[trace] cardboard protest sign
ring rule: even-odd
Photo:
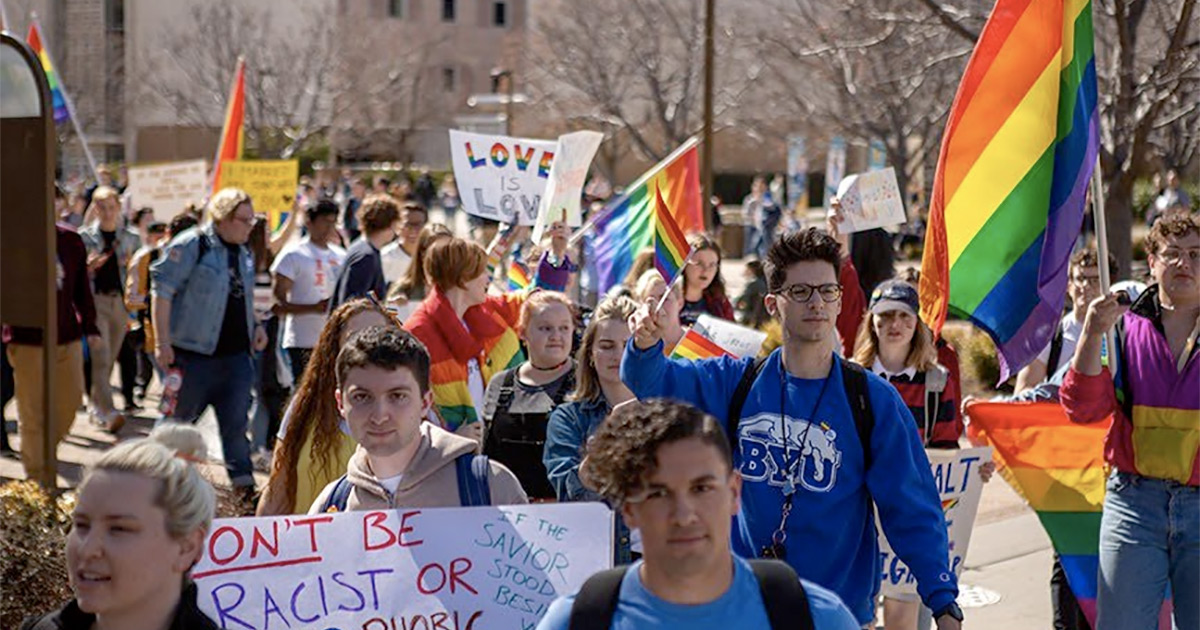
[[[268,225],[271,230],[277,230],[293,209],[298,179],[298,160],[235,160],[223,162],[221,176],[221,187],[239,187],[249,194],[256,213],[265,213],[268,217]]]
[[[838,195],[844,220],[838,229],[844,233],[853,233],[875,228],[905,223],[907,218],[893,167],[852,175],[842,180],[838,187]]]
[[[599,502],[478,508],[404,509],[280,517],[217,519],[192,576],[198,586],[198,605],[219,627],[253,630],[272,628],[318,628],[324,630],[394,630],[399,628],[516,629],[534,628],[554,599],[579,587],[591,574],[612,565],[612,512]]]
[[[201,159],[152,165],[134,166],[128,169],[128,192],[135,208],[148,207],[153,208],[155,220],[166,223],[182,211],[188,203],[200,204],[209,194],[205,161]]]
[[[983,483],[978,471],[980,465],[991,460],[991,447],[982,447],[956,450],[927,449],[931,467],[940,497],[949,539],[949,554],[950,568],[957,575],[961,574],[981,496]],[[895,555],[881,528],[878,528],[882,580],[881,591],[882,595],[915,594],[917,583],[906,564]]]
[[[522,225],[531,225],[535,223],[555,158],[558,142],[552,141],[479,134],[450,130],[451,155],[455,178],[463,206],[467,213],[483,218]]]
[[[706,314],[701,314],[692,328],[729,353],[739,358],[753,357],[758,355],[766,338],[766,333]]]
[[[580,204],[583,188],[590,165],[603,139],[603,134],[592,131],[581,131],[559,136],[557,149],[549,174],[549,180],[542,198],[532,236],[533,243],[540,242],[543,232],[550,223],[561,218],[565,210],[567,225],[578,228],[582,223]]]

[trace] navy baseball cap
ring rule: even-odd
[[[905,311],[917,317],[920,309],[919,297],[916,289],[909,283],[898,280],[889,280],[879,284],[872,294],[869,309],[872,314],[879,314],[890,311],[898,310]]]

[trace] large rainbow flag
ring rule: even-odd
[[[595,224],[595,231],[586,242],[587,256],[597,275],[597,291],[602,294],[621,282],[631,267],[637,253],[652,246],[655,229],[655,207],[657,195],[661,195],[682,234],[704,230],[698,161],[697,140],[693,138],[687,141],[599,211],[601,217]]]
[[[38,58],[45,74],[50,89],[53,106],[53,116],[55,123],[62,123],[70,118],[69,110],[64,92],[51,58],[42,41],[41,35],[36,21],[30,24],[27,42],[31,49]]]
[[[1082,221],[1086,189],[1096,161],[1098,136],[1096,71],[1093,53],[1092,6],[1089,0],[998,0],[975,48],[960,85],[944,133],[933,189],[920,285],[923,318],[939,332],[948,312],[968,319],[992,336],[1001,355],[1002,381],[1033,359],[1048,343],[1062,311],[1070,253]]]
[[[213,182],[212,189],[214,193],[220,189],[220,181],[223,162],[231,160],[241,160],[244,155],[244,124],[245,94],[244,85],[245,63],[244,58],[239,57],[237,63],[223,125],[221,137],[213,165]]]

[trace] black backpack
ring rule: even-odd
[[[795,630],[814,630],[814,625],[807,595],[795,571],[782,561],[756,559],[748,561],[758,582],[771,628]],[[630,565],[624,565],[595,574],[586,581],[574,599],[570,615],[569,630],[608,630],[611,626],[619,601],[620,585]]]
[[[457,457],[455,463],[460,503],[462,507],[491,506],[491,497],[489,480],[490,464],[487,456],[467,452]],[[346,475],[342,475],[337,481],[322,507],[322,512],[336,511],[341,512],[346,511],[348,499],[352,486]]]

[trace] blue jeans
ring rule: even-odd
[[[182,385],[178,393],[174,417],[177,421],[195,423],[206,408],[211,404],[217,417],[223,453],[230,481],[235,486],[254,486],[253,470],[250,458],[250,445],[246,435],[255,373],[252,357],[247,353],[222,356],[208,356],[175,348],[175,364],[183,373]]]
[[[1174,481],[1147,477],[1115,470],[1108,479],[1099,540],[1099,578],[1097,598],[1097,630],[1154,630],[1168,585],[1174,608],[1174,626],[1177,630],[1200,628],[1200,490]]]

